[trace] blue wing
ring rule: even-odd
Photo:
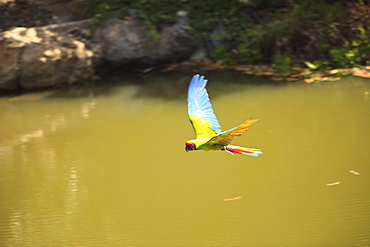
[[[196,133],[197,138],[205,137],[210,138],[217,134],[221,133],[221,128],[216,116],[214,113],[205,87],[207,83],[203,76],[198,75],[194,75],[190,83],[188,90],[188,99],[187,97],[188,105],[188,114],[191,122]]]

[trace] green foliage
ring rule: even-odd
[[[368,61],[370,58],[370,38],[364,29],[360,29],[357,38],[351,41],[346,43],[343,47],[335,47],[330,49],[330,53],[331,59],[336,66],[343,67],[353,67],[360,64],[364,61]]]
[[[223,65],[228,66],[232,66],[236,65],[236,61],[232,54],[233,53],[230,53],[228,48],[227,47],[223,45],[218,45],[220,46],[217,46],[213,54],[214,58],[219,59],[222,61]]]
[[[257,25],[252,27],[250,24],[245,24],[244,30],[240,34],[237,38],[238,38],[237,48],[240,58],[240,62],[245,63],[257,63],[262,61],[263,59],[262,51],[263,47],[263,40],[266,36],[267,31],[265,27],[261,25]]]
[[[316,70],[326,68],[327,64],[328,65],[327,61],[323,61],[317,60],[318,61],[311,62],[307,61],[305,62],[306,66],[312,70]]]
[[[354,1],[310,0],[262,0],[260,4],[248,5],[249,1],[233,0],[126,0],[85,0],[86,6],[86,16],[95,18],[91,28],[96,28],[104,20],[111,17],[126,19],[130,19],[129,10],[135,9],[138,16],[144,20],[151,28],[150,34],[154,41],[159,41],[158,30],[166,25],[175,23],[178,18],[176,12],[182,10],[188,11],[190,19],[190,34],[200,34],[206,39],[211,39],[218,44],[213,53],[213,58],[223,61],[224,65],[247,64],[273,64],[275,69],[283,73],[288,73],[294,62],[302,65],[306,64],[311,70],[335,67],[349,67],[365,63],[369,60],[370,48],[370,38],[366,28],[353,27],[343,20],[347,18],[349,6]],[[365,1],[359,1],[366,7]],[[216,27],[221,27],[218,31]]]
[[[292,60],[290,56],[285,54],[279,54],[279,53],[275,55],[273,59],[273,66],[275,70],[279,73],[283,75],[287,75],[290,73],[292,65]]]
[[[140,17],[149,23],[153,24],[159,28],[168,23],[174,23],[177,19],[176,12],[181,9],[182,3],[181,1],[173,0],[85,0],[85,9],[86,17],[90,18],[93,17],[95,18],[97,14],[102,14],[103,18],[99,19],[116,18],[128,18],[129,10],[133,9],[137,11],[138,17]]]
[[[153,28],[151,28],[149,32],[150,37],[151,37],[154,42],[158,42],[160,41],[160,37],[158,32]]]

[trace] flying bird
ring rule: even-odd
[[[240,136],[252,125],[259,120],[250,118],[242,124],[229,130],[222,132],[221,127],[213,110],[207,92],[205,88],[207,81],[204,76],[194,75],[190,83],[188,90],[188,96],[187,100],[188,104],[188,115],[196,135],[196,139],[185,141],[185,149],[187,152],[197,150],[212,151],[223,150],[231,154],[237,153],[255,157],[263,153],[260,149],[229,145],[236,138]]]

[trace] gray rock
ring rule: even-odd
[[[120,66],[134,63],[140,65],[151,65],[165,63],[189,58],[196,48],[198,43],[196,38],[187,34],[186,31],[188,27],[187,22],[187,15],[183,15],[174,26],[166,27],[159,31],[155,30],[142,22],[139,18],[134,18],[130,20],[111,19],[102,25],[96,33],[96,38],[101,43],[103,52],[104,59],[114,65]]]
[[[88,37],[81,36],[88,31],[90,21],[81,21],[72,23],[58,24],[35,28],[15,28],[0,34],[0,55],[2,62],[0,65],[0,89],[10,90],[19,89],[35,89],[70,84],[90,77],[94,74],[93,58],[97,56],[89,45]],[[92,35],[87,32],[87,36]],[[97,55],[100,52],[96,51]]]
[[[0,37],[0,57],[2,61],[0,64],[0,88],[12,90],[17,89],[18,85],[19,69],[18,61],[19,55],[19,46],[18,48],[15,44],[9,43],[8,43],[6,39],[1,39]]]

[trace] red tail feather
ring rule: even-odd
[[[255,157],[258,157],[260,153],[261,155],[262,153],[263,152],[259,149],[243,147],[231,145],[229,145],[226,147],[226,151],[230,152],[231,154],[235,153],[247,155]]]

